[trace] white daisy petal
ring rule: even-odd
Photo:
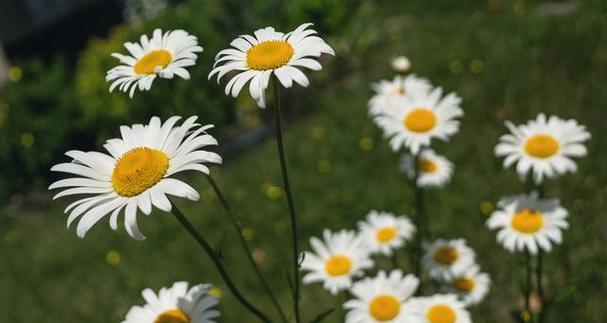
[[[143,91],[149,91],[156,76],[169,79],[176,75],[186,80],[190,78],[190,74],[184,67],[194,66],[198,54],[203,51],[202,47],[198,46],[196,37],[189,35],[183,30],[168,31],[163,34],[160,29],[155,29],[150,41],[145,34],[140,37],[140,43],[125,43],[124,45],[131,56],[117,53],[111,54],[123,64],[110,69],[106,75],[106,81],[113,81],[109,89],[110,93],[117,88],[133,97],[136,89]]]
[[[169,288],[161,288],[157,294],[150,289],[146,289],[141,293],[146,303],[144,306],[133,306],[128,312],[122,323],[146,323],[161,322],[216,323],[213,319],[220,316],[219,311],[212,308],[219,303],[215,298],[209,295],[210,285],[205,284],[195,285],[188,289],[188,283],[184,282],[176,282]]]
[[[422,297],[416,298],[407,304],[410,309],[412,318],[409,322],[431,323],[440,322],[467,323],[472,323],[470,313],[465,309],[466,304],[463,302],[458,300],[456,295],[452,294],[436,294],[429,297]]]
[[[505,123],[511,134],[500,136],[500,142],[495,149],[496,156],[505,156],[504,167],[510,167],[516,163],[515,167],[520,178],[524,179],[532,171],[535,183],[541,183],[544,178],[550,178],[570,172],[574,172],[578,169],[571,157],[583,157],[587,152],[583,142],[590,138],[590,134],[573,119],[564,120],[554,116],[547,117],[543,114],[539,114],[535,120],[531,120],[521,126],[516,126],[510,122]]]
[[[430,91],[428,84],[410,76],[403,79],[395,79],[394,83],[384,82],[375,86],[380,92],[369,101],[369,112],[374,118],[375,123],[382,129],[386,138],[390,139],[390,146],[395,152],[405,147],[413,154],[418,154],[422,147],[428,146],[433,138],[446,140],[458,131],[458,122],[454,119],[463,115],[463,111],[459,105],[460,101],[453,93],[441,98],[443,89],[437,88]]]
[[[432,278],[442,280],[447,280],[451,278],[475,263],[475,253],[466,243],[465,239],[459,239],[449,240],[439,239],[425,246],[425,253],[422,259],[424,265]]]
[[[323,53],[334,55],[334,50],[319,37],[315,36],[316,31],[307,28],[313,24],[303,24],[290,33],[286,34],[276,31],[271,27],[260,29],[254,32],[255,37],[248,35],[242,35],[231,42],[232,48],[222,50],[216,55],[213,69],[209,74],[209,79],[217,75],[217,82],[226,74],[232,71],[239,71],[228,83],[225,89],[225,94],[236,97],[242,88],[249,82],[249,92],[260,108],[265,108],[265,94],[271,75],[274,74],[285,88],[289,88],[293,85],[293,81],[304,87],[308,86],[310,80],[296,67],[301,67],[313,70],[319,70],[323,68],[315,58],[319,57]]]
[[[505,248],[512,252],[517,251],[521,252],[526,250],[535,255],[541,249],[545,252],[550,252],[553,245],[561,243],[560,239],[555,239],[555,235],[560,238],[561,231],[568,227],[566,220],[567,212],[556,199],[539,199],[537,194],[532,193],[513,196],[505,197],[500,200],[498,206],[501,208],[493,212],[487,223],[488,228],[498,230],[498,238],[503,237],[497,241],[501,241]]]
[[[369,249],[371,253],[378,253],[388,256],[392,255],[393,250],[404,247],[406,242],[412,239],[415,232],[415,228],[412,223],[405,215],[395,216],[391,213],[371,210],[368,214],[365,220],[358,223],[359,232],[364,241],[365,246]]]
[[[351,231],[343,230],[335,233],[325,230],[323,233],[324,242],[316,238],[311,238],[310,243],[317,254],[309,252],[305,252],[306,256],[301,265],[301,269],[309,272],[301,280],[306,283],[322,282],[324,288],[333,294],[350,287],[353,279],[362,275],[364,270],[373,266],[373,262],[369,257],[369,250],[364,244],[362,238]]]
[[[149,215],[154,207],[166,212],[171,211],[172,205],[166,194],[198,201],[200,196],[191,186],[182,181],[171,178],[173,174],[189,170],[210,174],[208,163],[220,164],[222,160],[218,154],[203,150],[204,147],[217,144],[217,140],[205,132],[213,126],[196,123],[197,117],[187,118],[180,127],[176,123],[180,117],[171,117],[163,125],[158,117],[153,117],[147,125],[139,124],[120,127],[121,138],[109,139],[104,146],[111,155],[94,152],[68,151],[66,155],[73,158],[72,162],[59,164],[52,167],[53,171],[75,175],[73,177],[59,180],[49,186],[50,190],[61,190],[53,198],[55,199],[70,195],[90,195],[70,204],[65,210],[68,226],[78,218],[77,234],[81,237],[97,222],[103,217],[110,214],[110,227],[115,230],[118,225],[118,217],[123,209],[125,214],[124,222],[129,235],[136,239],[144,239],[137,225],[137,209]]]
[[[373,323],[386,322],[401,323],[414,322],[413,311],[407,306],[409,301],[411,300],[419,284],[419,279],[412,275],[404,275],[399,269],[391,271],[388,275],[383,271],[379,271],[375,277],[367,277],[355,283],[350,290],[351,293],[355,298],[346,302],[343,307],[348,310],[344,323]]]

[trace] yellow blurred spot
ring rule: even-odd
[[[256,126],[260,124],[261,123],[261,119],[258,114],[249,114],[251,115],[247,115],[244,119],[245,126],[251,128]]]
[[[213,287],[209,290],[208,294],[213,297],[219,299],[222,297],[222,290],[217,287]]]
[[[374,145],[374,141],[372,138],[368,137],[364,137],[360,139],[359,144],[360,149],[364,151],[369,151],[373,149]]]
[[[33,146],[35,139],[34,141],[34,137],[32,133],[25,133],[21,135],[21,143],[23,146],[27,148],[31,148]]]
[[[532,318],[531,314],[527,311],[523,311],[521,314],[521,319],[525,322],[530,322]]]
[[[212,188],[206,188],[201,191],[201,195],[204,201],[205,200],[211,200],[215,198],[216,197],[214,192]]]
[[[449,67],[450,71],[454,74],[460,74],[462,73],[464,69],[463,64],[460,60],[454,60],[450,62]]]
[[[19,237],[17,231],[13,230],[9,231],[5,234],[5,240],[7,244],[12,244],[16,243]]]
[[[280,187],[272,185],[267,185],[265,188],[265,193],[268,198],[273,199],[279,199],[282,194],[282,190]]]
[[[331,164],[330,161],[324,159],[319,161],[318,160],[317,167],[318,172],[323,173],[327,173],[329,172],[331,168]]]
[[[251,241],[254,237],[254,230],[249,228],[244,228],[242,231],[243,236],[246,241]]]
[[[470,65],[470,69],[473,73],[477,74],[481,74],[485,69],[485,64],[479,59],[474,59]]]
[[[320,126],[313,127],[312,134],[315,139],[320,139],[324,138],[325,133],[325,129],[324,128]]]
[[[277,221],[279,222],[275,222],[274,227],[274,231],[279,234],[285,232],[287,228],[287,223],[283,221]]]
[[[107,252],[106,257],[106,262],[111,265],[114,266],[118,265],[120,262],[120,255],[118,251],[114,250],[111,250]]]
[[[11,67],[8,71],[8,79],[13,82],[17,82],[17,81],[21,80],[23,74],[21,68],[14,66],[16,67]]]
[[[492,203],[488,201],[485,201],[480,204],[480,210],[483,215],[489,216],[494,209],[494,207]]]
[[[513,6],[513,10],[515,14],[520,16],[521,15],[525,14],[526,10],[526,5],[524,1],[522,0],[518,0],[514,2]]]

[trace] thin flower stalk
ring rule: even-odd
[[[284,149],[280,100],[279,86],[277,77],[273,77],[274,108],[275,124],[277,147],[279,156],[284,187],[287,202],[289,210],[291,227],[293,272],[293,309],[295,318],[295,322],[299,323],[300,321],[299,305],[300,287],[299,269],[300,265],[299,258],[299,251],[297,233],[297,220],[288,174],[287,164]]]
[[[204,251],[211,259],[231,293],[242,306],[262,321],[268,323],[272,322],[267,316],[245,298],[233,281],[223,264],[223,263],[220,257],[211,245],[183,214],[172,201],[172,213],[178,221],[195,240]]]
[[[264,289],[266,293],[272,302],[283,322],[287,323],[288,320],[277,299],[270,287],[267,281],[263,275],[257,263],[253,258],[250,246],[248,244],[243,234],[243,229],[240,217],[236,214],[232,210],[224,195],[215,180],[208,174],[206,177],[217,196],[222,206],[228,215],[228,217],[238,236],[241,244],[244,249],[248,259]]]

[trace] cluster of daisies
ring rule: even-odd
[[[65,154],[72,160],[52,167],[52,171],[69,174],[73,177],[59,180],[50,185],[49,190],[60,190],[53,199],[68,196],[85,196],[68,205],[65,210],[68,227],[77,220],[77,236],[84,237],[94,224],[107,217],[112,230],[118,229],[119,217],[124,213],[124,226],[131,237],[138,240],[145,239],[137,223],[137,212],[150,215],[154,208],[170,213],[175,207],[170,197],[179,197],[194,201],[199,200],[199,193],[186,182],[174,177],[179,173],[192,171],[210,175],[209,164],[221,164],[223,158],[205,148],[217,145],[217,140],[206,132],[214,126],[197,123],[198,117],[189,117],[179,124],[181,117],[173,116],[164,121],[157,117],[151,118],[148,123],[120,127],[120,137],[106,140],[103,146],[106,152],[72,150]],[[286,89],[296,84],[306,87],[310,82],[301,69],[321,70],[322,66],[317,60],[321,54],[335,55],[333,50],[307,22],[288,33],[279,32],[270,27],[259,29],[252,35],[242,35],[230,42],[231,47],[217,53],[215,65],[210,67],[209,78],[216,76],[218,82],[226,74],[234,75],[225,87],[226,95],[237,96],[248,82],[250,95],[260,107],[265,107],[265,93],[272,78]],[[149,91],[157,78],[171,79],[177,76],[188,81],[190,77],[189,68],[194,66],[203,50],[196,37],[183,30],[163,31],[157,28],[150,37],[142,35],[138,42],[128,42],[124,44],[128,54],[112,53],[121,63],[107,72],[106,79],[110,93],[116,89],[133,97],[136,90]],[[162,288],[157,295],[148,288],[142,292],[146,305],[132,307],[123,323],[213,323],[219,312],[211,308],[218,303],[209,293],[210,285],[197,285],[188,289],[188,283],[178,282],[170,288]]]
[[[365,220],[359,222],[357,231],[342,230],[335,232],[325,230],[321,239],[314,237],[310,239],[311,252],[306,252],[301,268],[307,272],[303,279],[303,283],[322,283],[323,287],[333,295],[346,291],[350,298],[342,305],[347,311],[345,323],[403,322],[456,323],[472,322],[466,307],[481,302],[488,292],[490,281],[488,275],[480,272],[479,267],[475,263],[475,253],[462,239],[449,241],[439,240],[427,246],[424,258],[424,264],[429,276],[442,283],[439,293],[428,297],[417,297],[420,278],[412,274],[404,275],[400,268],[394,268],[389,272],[375,269],[378,257],[393,256],[411,240],[416,230],[410,220],[405,215],[397,216],[389,212],[370,211]]]
[[[504,157],[504,168],[514,166],[522,182],[530,176],[537,189],[529,193],[505,197],[499,200],[497,209],[486,222],[489,229],[498,229],[497,239],[509,252],[526,251],[532,254],[551,251],[553,245],[562,242],[562,231],[568,227],[566,219],[568,212],[561,205],[558,199],[550,199],[540,195],[543,191],[544,180],[578,170],[573,158],[586,156],[587,150],[583,143],[591,137],[590,133],[573,119],[565,120],[555,116],[547,117],[540,113],[537,118],[519,126],[506,121],[506,126],[511,132],[500,137],[500,142],[495,148],[495,155]]]
[[[498,203],[498,207],[486,222],[488,228],[498,230],[497,239],[509,252],[522,252],[528,255],[536,255],[536,270],[541,274],[541,254],[550,252],[554,245],[560,244],[563,239],[562,231],[568,228],[567,216],[568,212],[557,199],[543,196],[545,190],[544,182],[548,179],[576,171],[578,167],[573,159],[587,155],[587,150],[583,143],[591,137],[590,133],[573,119],[565,120],[558,117],[539,114],[535,119],[518,126],[508,121],[506,125],[510,133],[501,136],[499,144],[495,148],[495,154],[499,157],[504,157],[504,168],[514,167],[522,182],[531,177],[536,189],[530,192],[501,198]],[[542,289],[541,275],[536,279],[537,290]],[[526,265],[531,268],[530,256]],[[539,311],[543,310],[542,303]]]
[[[431,243],[425,245],[425,253],[423,259],[423,263],[429,277],[438,283],[442,292],[454,294],[467,306],[480,304],[489,292],[490,278],[488,274],[480,271],[480,267],[476,262],[476,258],[474,250],[468,246],[465,240],[460,238],[451,240],[439,239]]]
[[[408,75],[398,74],[391,80],[383,80],[372,85],[375,94],[369,101],[369,114],[389,139],[389,143],[392,150],[397,153],[405,149],[406,152],[401,159],[401,169],[412,179],[417,178],[416,184],[420,187],[442,187],[449,182],[453,172],[453,164],[446,158],[434,152],[430,147],[432,139],[447,140],[459,130],[459,123],[457,119],[463,115],[463,111],[460,106],[461,100],[454,92],[444,96],[441,87],[433,87],[428,80],[412,74]],[[394,60],[393,64],[396,71],[406,71],[405,67],[411,64],[403,56]]]

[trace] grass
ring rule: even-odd
[[[508,322],[512,306],[518,302],[524,273],[522,256],[509,254],[494,242],[495,236],[485,228],[486,212],[501,196],[519,193],[526,189],[511,170],[504,170],[492,152],[506,119],[521,123],[541,112],[579,120],[595,137],[588,143],[589,157],[579,160],[580,172],[548,182],[547,196],[561,198],[570,213],[570,229],[565,234],[565,242],[546,258],[548,293],[553,299],[546,322],[601,322],[606,291],[604,269],[607,263],[605,202],[607,198],[606,143],[600,136],[606,127],[607,35],[601,33],[607,26],[599,8],[588,5],[572,15],[561,17],[540,17],[529,11],[515,13],[508,7],[496,13],[483,9],[409,14],[395,4],[383,7],[364,4],[353,18],[350,35],[330,41],[337,46],[338,58],[327,63],[332,81],[327,87],[314,86],[288,95],[292,103],[299,95],[315,95],[317,104],[309,116],[287,126],[286,145],[303,247],[308,249],[307,239],[328,229],[352,228],[371,208],[412,215],[412,193],[398,167],[398,156],[390,152],[380,132],[366,116],[366,102],[371,95],[368,83],[392,76],[387,61],[393,55],[405,52],[414,63],[414,72],[463,97],[465,114],[460,133],[447,143],[438,143],[434,147],[457,165],[453,182],[444,189],[426,195],[434,237],[464,237],[477,252],[480,266],[493,277],[490,298],[472,311],[475,322]],[[129,238],[122,229],[115,233],[101,220],[84,239],[78,239],[73,231],[66,230],[62,210],[69,201],[51,202],[48,193],[38,189],[25,197],[14,197],[0,220],[0,302],[4,310],[0,322],[119,322],[131,305],[141,303],[140,291],[147,286],[156,289],[178,280],[215,283],[222,289],[221,309],[224,322],[252,320],[225,290],[214,268],[172,216],[158,212],[138,220],[147,239],[140,243]],[[247,235],[264,270],[286,309],[290,299],[285,272],[290,266],[288,218],[274,141],[268,140],[211,171],[235,208],[243,215]],[[273,313],[248,267],[224,212],[202,176],[188,178],[203,194],[199,203],[178,202],[189,219],[222,250],[222,254],[245,293],[269,313]],[[332,298],[316,284],[303,287],[302,312],[307,320],[330,307],[339,307],[344,298]],[[324,322],[341,322],[343,313],[339,309]]]

